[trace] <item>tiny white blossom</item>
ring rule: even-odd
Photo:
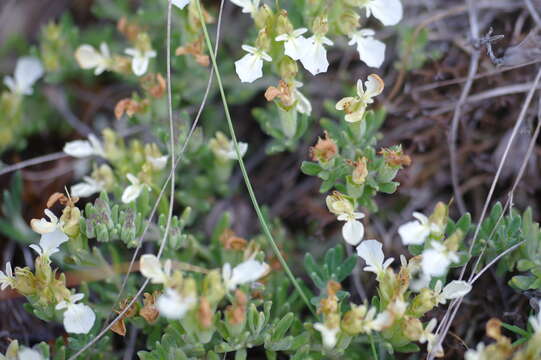
[[[414,212],[412,216],[418,220],[408,222],[402,225],[398,228],[398,232],[401,238],[404,245],[418,245],[423,244],[430,234],[433,228],[427,217],[423,214],[418,212]]]
[[[360,212],[354,212],[346,214],[346,213],[338,215],[337,219],[341,221],[346,221],[342,229],[342,234],[346,242],[351,245],[354,246],[358,245],[361,242],[364,235],[364,227],[362,223],[357,219],[363,219],[365,215]]]
[[[20,57],[17,61],[13,77],[9,76],[4,76],[4,83],[13,94],[30,95],[33,93],[33,86],[37,80],[43,76],[44,72],[43,67],[39,59],[32,57]]]
[[[149,155],[147,155],[146,158],[147,160],[151,165],[153,169],[158,171],[164,169],[167,163],[168,157],[167,155],[160,156],[156,157]]]
[[[392,324],[393,317],[391,315],[388,311],[384,311],[378,314],[376,309],[377,308],[373,307],[368,310],[362,322],[362,328],[363,332],[365,332],[369,334],[373,331],[380,331]]]
[[[261,50],[251,46],[247,45],[242,45],[242,49],[249,53],[240,59],[235,62],[235,66],[236,72],[242,82],[250,83],[263,76],[262,67],[263,69],[263,60],[271,62],[272,58],[265,52]]]
[[[237,160],[237,153],[233,141],[229,140],[222,132],[218,131],[215,135],[216,136],[209,141],[209,146],[213,152],[219,159],[226,160]],[[238,142],[240,156],[243,158],[248,148],[248,144],[243,142]]]
[[[171,271],[172,265],[171,260],[166,260],[162,270],[162,265],[159,259],[155,255],[151,254],[143,254],[140,259],[140,270],[141,274],[150,279],[152,284],[165,283],[171,275]]]
[[[22,349],[18,351],[16,360],[44,360],[44,358],[41,354],[41,353],[33,349],[27,347],[23,347]]]
[[[385,51],[386,45],[381,41],[374,39],[375,32],[371,29],[362,29],[351,34],[350,35],[351,39],[348,44],[351,45],[356,45],[361,61],[365,62],[369,67],[379,68],[383,63],[385,55]]]
[[[66,143],[63,149],[65,153],[73,157],[79,158],[83,158],[92,156],[96,156],[105,157],[104,150],[102,144],[98,138],[94,134],[88,135],[88,140],[77,140]]]
[[[4,272],[0,270],[0,290],[5,290],[8,286],[12,287],[14,279],[11,263],[7,261],[5,269],[5,272]]]
[[[252,15],[253,16],[257,11],[259,7],[260,0],[231,0],[232,3],[242,8],[242,13],[248,13]]]
[[[319,331],[321,334],[323,344],[325,348],[330,349],[334,348],[337,342],[337,336],[340,330],[339,326],[332,328],[328,328],[325,324],[321,323],[315,323],[313,326],[315,330]]]
[[[139,49],[135,48],[129,48],[124,51],[127,55],[132,56],[132,71],[136,76],[140,76],[144,75],[147,71],[149,63],[151,58],[155,58],[157,54],[155,50],[149,50],[143,51]]]
[[[403,8],[402,3],[398,0],[365,0],[361,6],[361,8],[366,8],[367,17],[373,16],[380,20],[382,24],[386,26],[395,25],[402,19],[403,13]]]
[[[284,53],[292,59],[295,60],[299,60],[303,57],[304,53],[308,50],[310,45],[310,41],[302,35],[309,30],[305,28],[299,28],[288,34],[281,34],[274,39],[277,41],[284,42]]]
[[[465,354],[464,360],[489,360],[488,356],[485,353],[485,344],[481,342],[482,343],[478,343],[476,349],[468,349],[466,353]]]
[[[333,42],[325,36],[318,34],[316,34],[307,39],[306,45],[306,49],[302,52],[300,60],[305,69],[309,71],[313,75],[326,72],[328,68],[329,64],[327,57],[327,51],[324,46],[325,45],[333,46]]]
[[[49,222],[44,218],[31,220],[31,228],[37,233],[41,234],[39,245],[33,244],[29,245],[29,247],[37,252],[39,256],[49,257],[51,255],[59,251],[58,247],[69,239],[67,235],[61,230],[62,224],[59,220],[49,209],[45,209],[45,214],[50,220]]]
[[[312,106],[310,102],[298,89],[304,85],[296,80],[294,83],[294,94],[297,100],[296,110],[301,114],[310,115],[312,111]]]
[[[78,183],[72,186],[70,190],[71,196],[78,197],[88,197],[94,194],[101,192],[104,188],[104,184],[101,182],[96,180],[88,176],[83,177],[83,182]]]
[[[461,281],[453,280],[442,289],[442,281],[438,280],[435,286],[434,290],[438,304],[446,304],[447,300],[455,299],[464,296],[470,292],[472,288],[470,284],[465,281]]]
[[[225,286],[229,290],[234,290],[238,285],[253,282],[266,275],[270,269],[268,264],[252,259],[250,259],[243,262],[232,269],[230,263],[225,263],[222,270],[222,275]]]
[[[360,78],[357,82],[357,97],[347,97],[343,98],[336,104],[335,109],[346,112],[345,119],[348,122],[357,122],[363,120],[366,109],[368,105],[374,102],[374,98],[383,92],[384,86],[383,80],[377,74],[372,74],[368,76],[363,88],[363,83]]]
[[[63,314],[63,321],[65,329],[68,333],[85,334],[89,332],[93,326],[96,318],[95,314],[91,308],[84,304],[76,304],[80,300],[85,296],[81,293],[70,296],[70,300],[62,301],[56,305],[55,309],[58,310],[66,309]]]
[[[435,277],[441,276],[445,274],[447,270],[451,263],[455,263],[459,261],[458,255],[453,251],[448,250],[443,244],[436,242],[431,242],[431,248],[425,249],[422,254],[422,260],[421,265],[424,273],[430,276]]]
[[[362,258],[365,262],[367,266],[364,269],[365,271],[372,272],[378,275],[384,272],[390,265],[394,259],[390,258],[384,261],[384,254],[382,250],[382,245],[379,241],[375,240],[365,240],[356,248],[358,256]]]
[[[161,315],[169,319],[181,319],[196,303],[196,298],[192,296],[185,297],[180,295],[176,290],[170,288],[166,288],[163,294],[159,296],[156,302],[156,306],[159,311]]]
[[[75,53],[75,58],[79,65],[83,69],[94,69],[94,74],[99,75],[110,68],[112,63],[112,58],[108,46],[104,41],[100,45],[100,51],[98,52],[92,45],[84,44],[78,47]]]
[[[182,9],[190,3],[190,0],[172,0],[172,4],[176,6],[181,9]]]
[[[121,198],[122,202],[127,204],[136,200],[140,195],[144,188],[149,186],[140,181],[139,179],[132,174],[128,173],[126,176],[131,183],[124,191]]]

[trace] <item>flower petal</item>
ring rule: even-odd
[[[191,0],[172,0],[172,4],[176,6],[181,9],[182,9],[191,2],[189,1]]]
[[[88,306],[84,304],[70,304],[64,314],[64,319],[63,321],[65,329],[68,333],[85,334],[89,332],[93,326],[95,321],[96,316],[92,309]]]
[[[403,8],[402,3],[398,0],[371,0],[367,6],[368,6],[373,16],[382,22],[383,25],[388,26],[396,25],[402,18],[403,14]]]
[[[262,59],[259,56],[251,54],[247,54],[235,62],[235,66],[236,72],[242,82],[251,83],[257,79],[261,78],[263,75],[262,71],[263,63]]]
[[[398,232],[401,238],[404,245],[419,245],[424,243],[426,239],[430,234],[430,229],[426,226],[423,225],[416,220],[405,223],[398,228]]]
[[[365,271],[369,271],[378,274],[383,268],[384,254],[382,250],[382,245],[379,241],[375,240],[365,240],[356,248],[358,256],[364,260],[368,266],[364,268]]]
[[[269,270],[268,264],[260,262],[256,260],[250,259],[240,264],[233,268],[230,279],[229,278],[228,289],[233,290],[239,285],[252,282],[257,280],[267,274]]]
[[[164,283],[166,280],[166,276],[162,268],[161,262],[159,260],[155,255],[151,254],[143,254],[140,259],[140,271],[142,275],[150,279],[152,283],[156,284],[159,283]]]
[[[359,221],[355,220],[348,220],[344,225],[342,229],[342,234],[346,242],[351,245],[354,246],[358,245],[361,241],[364,235],[364,228],[363,224]]]
[[[443,288],[442,295],[445,299],[453,299],[465,296],[467,294],[471,291],[472,287],[470,284],[465,281],[461,281],[453,280]]]
[[[368,80],[365,83],[366,90],[365,92],[365,96],[369,98],[372,98],[382,93],[382,92],[384,88],[384,83],[382,79],[377,75],[376,74],[372,74],[368,76]]]
[[[89,141],[85,140],[76,140],[66,143],[63,149],[65,153],[71,156],[79,158],[89,157],[96,154],[92,145]]]
[[[39,78],[43,76],[44,70],[42,65],[39,59],[32,57],[23,57],[18,59],[17,64],[15,70],[14,77],[17,89],[21,94],[29,95],[33,92],[32,88],[34,84]]]

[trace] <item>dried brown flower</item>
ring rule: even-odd
[[[129,23],[126,18],[127,17],[122,17],[118,20],[117,25],[117,30],[123,35],[130,41],[135,41],[140,33],[140,29],[137,25],[133,23]]]
[[[246,240],[240,237],[236,236],[233,230],[229,229],[225,229],[221,235],[219,239],[224,248],[230,250],[242,251],[246,248],[247,242]]]
[[[328,133],[325,130],[324,134],[324,138],[319,137],[317,142],[315,146],[309,148],[310,157],[313,161],[326,162],[332,159],[338,152],[338,148],[336,144],[333,139],[329,137]]]
[[[129,117],[133,116],[134,114],[142,111],[144,104],[138,102],[130,98],[126,98],[119,101],[116,105],[114,111],[116,119],[120,119],[124,114],[124,113]]]
[[[284,80],[280,80],[277,88],[273,86],[268,87],[264,95],[267,101],[272,101],[278,97],[284,106],[289,107],[294,104],[295,98],[292,94],[291,88]]]
[[[204,54],[203,47],[203,38],[201,37],[193,42],[189,43],[184,46],[178,47],[175,52],[176,56],[185,55],[192,55],[197,63],[202,66],[207,67],[209,66],[210,62],[209,56]]]
[[[199,323],[202,328],[206,329],[210,328],[212,324],[213,316],[209,301],[208,301],[206,297],[202,296],[199,301],[198,313],[198,317]]]
[[[143,307],[140,309],[139,314],[142,317],[148,322],[146,323],[152,324],[156,321],[159,315],[159,312],[155,304],[157,296],[157,292],[153,293],[154,294],[146,293],[143,294],[144,299],[143,300]]]
[[[384,156],[386,162],[389,166],[398,167],[409,166],[411,163],[411,158],[400,150],[394,150],[386,148],[382,148],[379,153],[379,154]]]

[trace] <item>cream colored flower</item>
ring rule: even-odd
[[[357,97],[346,97],[340,100],[336,105],[336,109],[346,113],[345,118],[346,122],[357,122],[363,120],[366,109],[368,105],[374,102],[373,98],[382,93],[384,86],[383,80],[377,74],[370,74],[364,85],[360,79],[357,82]]]
[[[113,61],[108,47],[106,43],[102,42],[100,45],[100,51],[98,52],[92,45],[84,44],[78,47],[75,53],[75,57],[79,65],[83,69],[95,69],[94,72],[95,75],[99,75],[105,71],[110,69]]]

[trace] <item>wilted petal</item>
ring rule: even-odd
[[[363,224],[359,221],[355,220],[348,220],[344,225],[342,229],[342,234],[346,242],[351,245],[354,246],[358,245],[361,241],[364,235],[364,228]]]
[[[382,79],[377,75],[376,74],[372,74],[370,75],[369,75],[366,82],[365,83],[366,90],[365,91],[365,96],[369,98],[372,98],[382,93],[384,88],[384,83]]]

